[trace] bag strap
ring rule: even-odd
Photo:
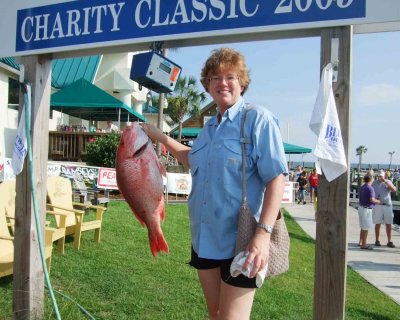
[[[245,145],[246,143],[250,143],[249,139],[244,136],[244,127],[247,110],[248,109],[244,108],[241,119],[240,135],[240,139],[242,155],[242,206],[247,206],[247,201],[246,184],[245,163]],[[278,215],[276,220],[279,220],[283,216],[281,210],[278,210]]]
[[[241,147],[242,153],[242,205],[247,205],[246,180],[245,167],[245,144],[248,143],[248,138],[247,140],[244,136],[244,125],[247,111],[246,108],[243,111],[241,119],[240,138]]]

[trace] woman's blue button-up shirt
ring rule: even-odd
[[[238,213],[242,197],[242,160],[240,140],[240,126],[242,111],[247,108],[244,135],[250,139],[251,143],[246,145],[246,163],[247,197],[248,204],[258,220],[261,213],[263,197],[266,184],[281,173],[287,174],[288,170],[281,136],[277,120],[268,110],[260,106],[247,106],[241,97],[238,102],[226,111],[223,115],[220,123],[218,123],[218,114],[206,123],[199,136],[195,141],[189,154],[189,160],[192,177],[192,189],[188,200],[190,216],[190,225],[193,248],[200,258],[217,259],[225,259],[233,257],[236,239]]]

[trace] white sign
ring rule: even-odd
[[[11,162],[12,164],[12,159],[10,158],[0,158],[0,181],[5,181],[14,180],[17,178],[16,177],[12,168]]]
[[[285,182],[284,194],[283,195],[281,203],[293,203],[293,182]]]
[[[99,51],[108,46],[120,46],[130,44],[147,44],[153,41],[176,40],[175,46],[179,46],[179,41],[184,41],[186,45],[196,45],[201,40],[210,43],[213,39],[221,41],[221,36],[229,37],[243,35],[246,39],[267,38],[263,33],[274,32],[274,39],[280,36],[275,33],[280,32],[286,37],[294,37],[307,35],[318,35],[321,28],[349,25],[355,25],[355,33],[358,25],[366,31],[364,26],[377,25],[376,29],[370,27],[367,31],[400,30],[400,1],[396,0],[222,0],[141,0],[119,1],[115,0],[75,1],[32,0],[28,1],[2,0],[2,18],[0,22],[0,56],[16,56],[40,53],[51,53],[94,48]],[[310,34],[309,29],[315,29],[314,33]],[[126,51],[126,47],[120,49]]]
[[[116,180],[116,170],[113,168],[102,168],[100,167],[98,171],[97,186],[98,188],[102,188],[112,190],[118,190],[118,188]]]
[[[57,163],[54,163],[48,162],[47,169],[47,176],[57,176],[61,175],[61,164]]]
[[[0,158],[0,181],[4,181],[4,159],[2,158]]]
[[[168,173],[167,171],[167,193],[176,194],[181,194],[188,195],[190,194],[192,182],[190,174],[172,173]]]

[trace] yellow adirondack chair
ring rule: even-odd
[[[8,225],[6,219],[5,211],[3,205],[0,208],[0,249],[1,247],[0,256],[0,277],[4,277],[13,273],[14,248],[13,241],[13,237],[11,237]]]
[[[0,277],[7,276],[13,274],[14,254],[14,246],[13,242],[14,238],[10,234],[10,230],[7,222],[5,210],[5,206],[1,205],[0,208],[0,249]],[[46,230],[45,239],[45,253],[47,268],[50,272],[51,261],[52,247],[52,230]]]
[[[67,178],[56,176],[52,176],[47,178],[47,189],[48,207],[51,211],[55,209],[59,212],[67,214],[66,223],[66,235],[74,235],[74,248],[80,249],[81,235],[82,231],[95,230],[95,240],[98,244],[100,240],[103,214],[106,208],[102,206],[97,206],[79,203],[72,201],[72,188],[71,181]],[[95,218],[91,220],[86,219],[85,209],[95,209]],[[84,210],[78,210],[73,207],[79,207]],[[57,224],[59,220],[56,215]]]
[[[4,206],[6,218],[8,219],[8,226],[12,233],[14,232],[15,216],[15,207],[16,187],[16,183],[14,179],[10,181],[6,181],[0,184],[0,204]],[[46,222],[46,230],[49,230],[48,235],[51,235],[52,242],[57,241],[58,249],[59,253],[64,254],[66,220],[67,214],[51,211],[46,211],[46,214],[51,215],[57,216],[59,220],[57,227],[52,227]]]

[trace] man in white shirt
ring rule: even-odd
[[[390,192],[397,192],[397,189],[389,179],[385,179],[385,174],[383,171],[379,173],[378,178],[372,185],[375,191],[376,197],[381,202],[375,206],[373,210],[373,222],[375,225],[375,233],[376,239],[375,246],[381,246],[379,239],[380,235],[380,230],[381,224],[386,224],[386,232],[388,240],[387,246],[391,248],[395,247],[391,239],[392,232],[393,216],[393,212]]]
[[[106,132],[109,133],[117,133],[119,132],[119,128],[114,124],[112,124],[114,123],[110,120],[107,121],[107,125]]]

